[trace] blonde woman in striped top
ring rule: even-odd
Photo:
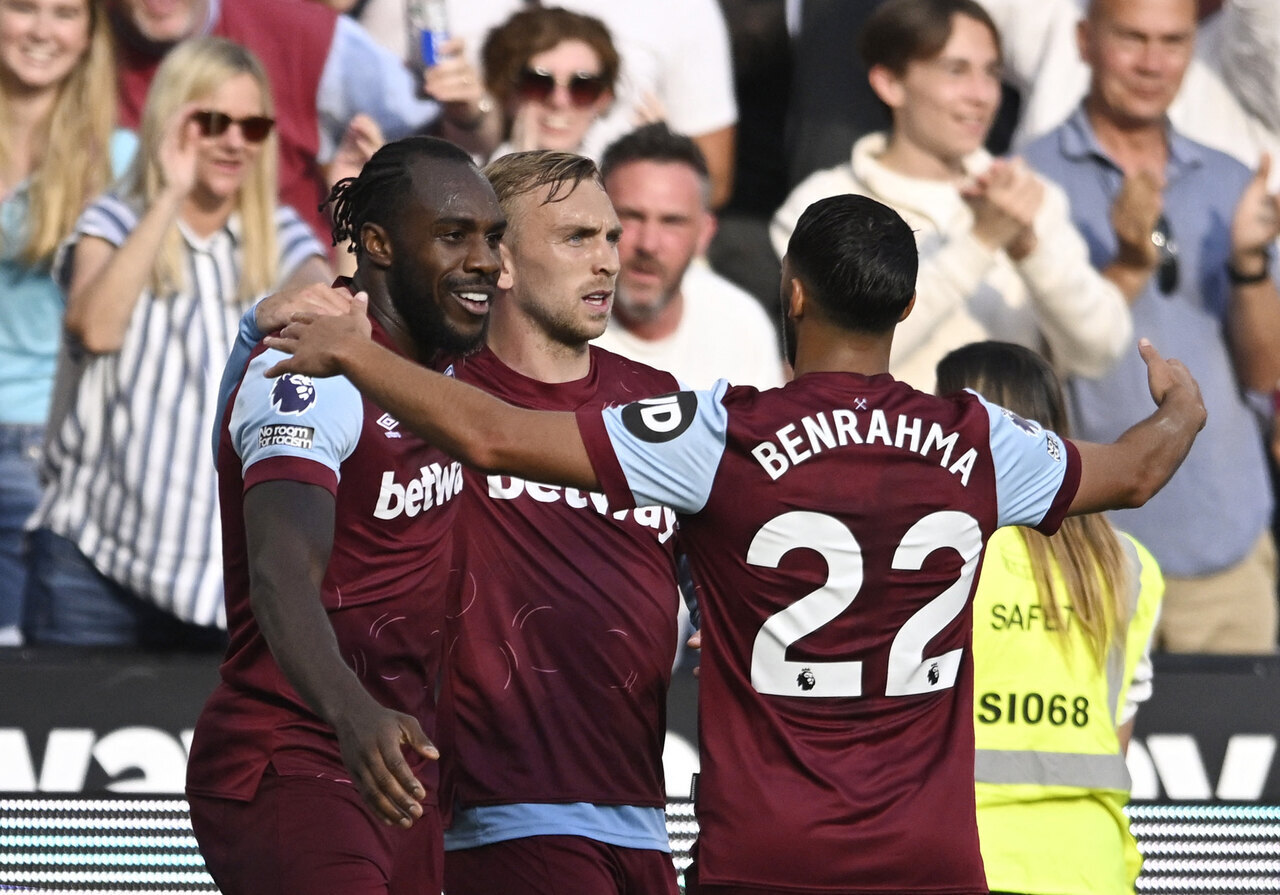
[[[221,38],[207,38],[182,44],[168,55],[156,75],[143,113],[138,154],[120,189],[95,201],[81,217],[56,267],[68,290],[65,362],[60,366],[46,467],[47,483],[32,536],[33,574],[27,597],[26,635],[33,643],[218,647],[224,642],[221,559],[214,471],[208,445],[220,376],[241,316],[254,298],[276,288],[329,279],[323,248],[293,209],[275,206],[276,141],[268,81],[259,61],[243,47]]]

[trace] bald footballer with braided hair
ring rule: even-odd
[[[436,802],[435,693],[442,651],[451,539],[463,474],[458,464],[358,393],[347,380],[288,375],[267,380],[262,372],[283,356],[260,345],[257,325],[278,326],[264,305],[246,317],[223,383],[224,402],[216,446],[222,516],[229,644],[219,683],[196,725],[186,786],[195,833],[211,873],[224,895],[240,893],[426,893],[442,889],[442,834]],[[332,194],[335,244],[350,239],[358,263],[348,291],[366,293],[373,338],[394,353],[426,365],[480,344],[500,269],[499,245],[506,223],[492,188],[464,152],[443,141],[419,136],[387,144],[370,159],[359,176],[339,181]],[[315,301],[339,302],[343,293],[336,288]]]

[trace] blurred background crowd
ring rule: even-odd
[[[318,208],[384,141],[415,133],[439,134],[483,161],[524,149],[563,149],[596,158],[624,229],[612,325],[599,343],[705,388],[717,379],[769,388],[785,381],[778,308],[779,264],[797,217],[812,200],[850,191],[895,207],[916,231],[922,259],[916,304],[894,341],[893,374],[930,391],[939,359],[965,344],[995,338],[1039,352],[1063,379],[1074,434],[1109,442],[1148,411],[1138,337],[1187,362],[1204,390],[1210,423],[1172,484],[1146,507],[1112,519],[1151,551],[1166,576],[1157,648],[1182,652],[1273,653],[1277,629],[1271,438],[1280,378],[1280,305],[1273,261],[1280,220],[1270,158],[1280,144],[1280,5],[1268,0],[922,0],[908,4],[868,0],[564,0],[560,5],[494,0],[0,0],[0,643],[220,650],[225,643],[216,485],[209,447],[220,374],[242,312],[263,294],[340,275],[351,261]]]

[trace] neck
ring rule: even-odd
[[[646,341],[656,341],[672,335],[678,328],[683,316],[683,294],[678,290],[653,316],[635,316],[630,314],[619,304],[615,304],[613,310],[613,320],[637,338]]]
[[[929,180],[950,181],[965,178],[966,172],[962,158],[944,159],[923,150],[900,136],[899,132],[895,131],[890,134],[886,148],[877,159],[880,163],[896,173],[915,178]]]
[[[493,305],[486,342],[491,351],[507,366],[526,377],[546,383],[564,383],[584,379],[590,372],[590,347],[588,341],[566,342],[553,338],[534,322],[509,306],[510,297],[498,296]]]
[[[803,319],[796,321],[796,357],[794,368],[797,378],[807,373],[824,372],[845,372],[871,376],[888,372],[892,334],[867,334],[850,332],[827,323]]]
[[[365,291],[368,296],[368,313],[382,328],[399,351],[406,356],[424,364],[429,361],[435,350],[433,346],[419,346],[414,340],[406,323],[393,304],[384,278],[380,273],[357,269],[352,278],[353,291]]]
[[[1085,100],[1085,112],[1099,144],[1127,175],[1146,170],[1155,173],[1163,172],[1167,158],[1167,133],[1164,121],[1153,122],[1145,121],[1125,122],[1107,114],[1098,100],[1091,96]]]
[[[235,208],[235,198],[218,198],[204,194],[198,186],[184,199],[181,213],[181,217],[184,223],[199,236],[206,237],[225,226]]]
[[[57,86],[33,90],[21,89],[7,83],[4,87],[5,97],[4,125],[6,148],[6,170],[0,173],[6,187],[10,187],[28,176],[35,167],[35,160],[41,156],[44,150],[48,124],[58,97]]]

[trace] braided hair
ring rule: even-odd
[[[332,244],[336,246],[349,240],[349,251],[358,254],[360,250],[359,235],[364,225],[371,222],[386,225],[401,214],[406,198],[413,196],[413,167],[418,160],[432,160],[462,164],[475,169],[474,162],[466,152],[452,143],[434,137],[414,136],[384,144],[366,163],[358,176],[343,178],[334,185],[320,210],[332,207]]]

